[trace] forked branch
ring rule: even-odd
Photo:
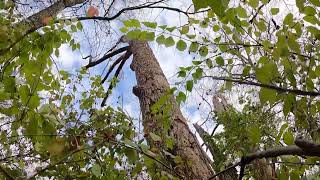
[[[127,59],[129,59],[132,53],[129,49],[123,56],[122,54],[122,58],[119,58],[121,62],[116,71],[114,75],[114,78],[118,78],[119,75]],[[101,107],[104,107],[113,87],[114,87],[114,83],[111,82],[106,93],[106,95],[103,100],[101,104]]]
[[[103,57],[96,61],[90,62],[89,63],[89,64],[85,66],[87,69],[91,67],[93,67],[105,61],[105,60],[114,56],[128,50],[129,46],[125,46],[125,47],[120,48],[105,55]]]

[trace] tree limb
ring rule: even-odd
[[[320,144],[315,144],[311,142],[304,140],[300,139],[296,139],[295,141],[296,145],[293,145],[284,147],[280,147],[263,151],[259,151],[254,153],[248,154],[248,155],[241,158],[240,165],[240,171],[239,180],[241,180],[244,175],[245,166],[251,162],[256,159],[265,158],[276,157],[284,155],[288,155],[309,156],[313,156],[320,157]]]
[[[115,73],[114,78],[117,78],[119,75],[120,71],[121,71],[123,66],[128,58],[131,56],[132,52],[128,50],[123,56],[121,59],[122,60]],[[110,94],[112,89],[114,86],[113,82],[112,84],[111,82],[106,93],[106,95],[102,101],[101,106],[102,107],[104,107],[106,103],[107,99]]]
[[[239,84],[243,84],[266,88],[275,90],[279,92],[285,92],[294,94],[298,95],[309,96],[320,96],[320,92],[310,91],[306,91],[295,89],[289,89],[280,87],[273,85],[264,84],[250,81],[243,80],[237,79],[233,79],[225,77],[207,76],[202,76],[205,78],[210,78],[216,80],[220,80],[229,82],[233,82]]]
[[[114,51],[103,56],[103,57],[96,61],[90,62],[89,63],[89,64],[85,66],[87,69],[91,67],[95,66],[101,63],[107,59],[125,51],[128,50],[129,46],[125,46],[125,47],[120,48]]]
[[[120,56],[111,66],[108,71],[105,77],[102,79],[101,84],[103,84],[107,79],[115,67],[115,66],[121,62],[122,62],[122,61],[124,57],[125,56]]]

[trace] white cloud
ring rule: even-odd
[[[59,49],[59,57],[56,58],[59,68],[60,67],[64,69],[71,70],[76,64],[76,60],[80,58],[80,56],[77,56],[77,53],[73,52],[69,44],[63,44]]]

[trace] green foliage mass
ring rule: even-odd
[[[0,117],[1,173],[0,178],[26,179],[28,166],[36,166],[35,177],[54,177],[61,179],[131,179],[147,173],[156,179],[173,179],[175,175],[157,168],[162,160],[170,160],[178,164],[188,163],[178,156],[171,154],[174,144],[173,138],[167,134],[171,124],[170,114],[172,104],[166,102],[174,94],[179,105],[187,100],[187,95],[195,89],[199,83],[207,81],[217,81],[221,88],[218,93],[235,93],[241,86],[249,99],[238,98],[238,102],[244,107],[240,110],[231,106],[227,111],[214,114],[215,123],[223,127],[223,131],[204,137],[204,141],[215,148],[216,152],[213,164],[217,173],[249,153],[274,147],[293,145],[295,137],[300,136],[320,144],[319,122],[320,103],[319,99],[320,53],[320,19],[320,0],[297,0],[291,9],[286,8],[272,7],[272,2],[267,0],[255,0],[241,1],[231,5],[231,1],[215,0],[192,0],[196,13],[188,14],[188,23],[171,27],[153,22],[140,21],[136,19],[125,20],[120,31],[130,39],[153,41],[165,47],[175,48],[180,52],[187,52],[197,57],[188,67],[180,67],[177,75],[185,89],[174,89],[152,106],[151,110],[164,130],[163,134],[152,133],[151,137],[155,142],[166,141],[166,151],[160,153],[144,144],[144,139],[138,141],[133,120],[125,114],[123,109],[114,107],[99,108],[97,104],[105,95],[105,90],[101,84],[101,76],[91,76],[84,67],[73,73],[62,71],[54,72],[55,64],[51,56],[59,56],[59,49],[62,44],[69,44],[74,52],[81,47],[71,34],[83,30],[82,23],[75,18],[71,20],[60,20],[53,17],[45,27],[29,34],[25,34],[27,27],[15,25],[22,18],[14,13],[15,3],[9,0],[0,2]],[[276,164],[275,169],[278,179],[319,179],[319,168],[312,166],[319,163],[319,158],[311,157],[286,156],[272,159],[267,161]],[[254,166],[249,168],[245,178],[256,177]],[[90,90],[82,89],[81,84],[85,80],[90,81]]]

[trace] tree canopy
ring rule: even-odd
[[[195,163],[179,154],[179,148],[184,149],[179,140],[189,136],[204,142],[201,146],[206,155],[193,154],[208,163],[214,173],[210,177],[204,176],[198,179],[297,179],[320,179],[320,88],[320,0],[247,0],[243,1],[201,0],[192,0],[188,9],[177,7],[170,0],[148,1],[127,1],[63,0],[35,2],[26,0],[6,0],[0,2],[0,159],[0,177],[4,179],[37,179],[41,177],[51,177],[61,179],[188,179],[185,169],[192,168]],[[136,86],[132,92],[139,97],[143,122],[129,115],[123,107],[112,105],[107,100],[121,79],[120,74],[131,70],[126,67],[131,57],[138,58],[137,52],[147,45],[134,43],[146,41],[162,48],[171,48],[193,58],[189,65],[177,68],[175,85],[163,90],[160,98],[151,97],[156,91],[142,94]],[[190,100],[196,102],[195,95],[201,100],[199,106],[206,106],[209,110],[202,124],[194,124],[192,128],[200,137],[173,130],[182,124],[175,123],[174,113],[180,112],[175,105],[182,106]],[[83,57],[89,64],[69,70],[61,70],[55,61],[61,54],[61,47],[67,45],[76,53],[85,46],[78,40],[86,36],[91,46],[89,56]],[[183,24],[166,24],[157,20],[149,21],[133,13],[140,12],[147,16],[153,10],[173,12],[183,17]],[[141,64],[132,61],[131,69],[138,73],[144,73],[138,70]],[[115,31],[111,25],[114,20],[122,23]],[[154,83],[170,85],[158,76]],[[160,67],[145,72],[162,73]],[[193,125],[182,120],[187,130]],[[139,134],[141,123],[144,127],[144,134]],[[154,68],[151,63],[142,68]],[[104,73],[92,73],[105,68]],[[147,77],[137,77],[138,85],[142,79]],[[206,129],[204,124],[208,124],[214,128]],[[150,102],[144,105],[143,98]],[[233,97],[229,102],[225,96]],[[144,52],[152,53],[150,48]]]

